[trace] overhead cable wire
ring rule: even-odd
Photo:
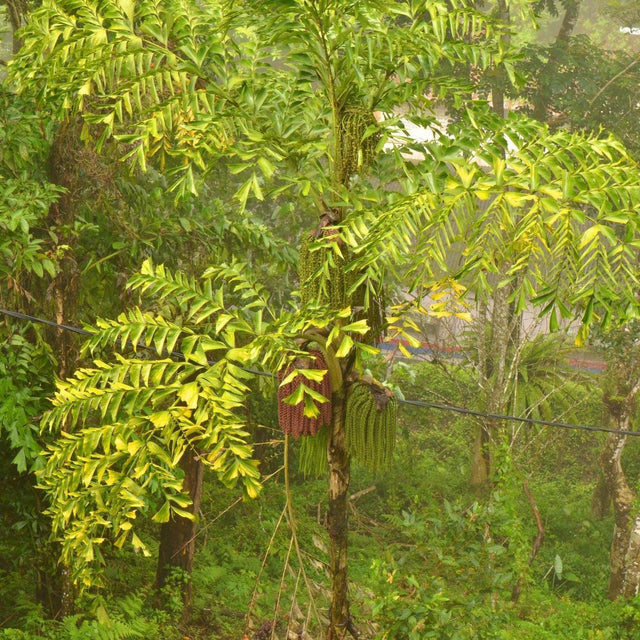
[[[94,336],[96,332],[69,325],[64,324],[15,311],[0,308],[0,313],[10,317],[42,324],[63,330],[86,336]],[[150,351],[162,357],[167,356],[179,361],[185,361],[184,354],[175,351],[159,353],[154,347],[138,342],[135,346],[138,348]],[[246,368],[244,370],[251,373],[265,377],[275,377],[272,373]],[[215,364],[215,361],[207,360],[209,365]],[[122,343],[118,338],[117,342]]]
[[[546,426],[567,429],[590,431],[640,436],[640,431],[634,432],[589,425],[579,425],[549,421],[538,419],[483,412],[451,405],[437,404],[419,400],[402,400],[398,399],[398,403],[421,407],[432,408],[438,410],[449,411],[467,415],[495,420],[516,421],[528,424]]]
[[[93,333],[87,330],[64,324],[62,324],[49,320],[10,310],[0,308],[0,313],[13,318],[35,322],[56,328],[76,333],[82,335],[93,335]]]
[[[0,308],[0,314],[4,314],[8,316],[38,323],[48,326],[86,336],[94,336],[96,332],[69,325],[59,323],[23,313],[8,310]],[[135,347],[151,351],[160,356],[167,355],[174,359],[181,360],[185,359],[183,354],[174,351],[170,352],[159,353],[155,348],[144,344],[145,343],[138,342]],[[121,344],[120,338],[116,341]]]
[[[626,431],[591,425],[578,425],[503,414],[498,414],[479,411],[453,405],[439,404],[418,400],[397,399],[399,403],[413,406],[453,412],[466,415],[493,420],[508,421],[563,429],[610,433],[614,434],[634,436],[640,436],[640,431]],[[69,325],[63,324],[26,314],[0,308],[0,313],[13,318],[30,321],[87,336],[95,335],[95,332]],[[247,372],[266,377],[275,378],[274,374],[254,369],[244,368]],[[178,352],[171,352],[166,354],[178,360],[185,360],[184,355]],[[153,347],[139,343],[138,347],[158,353]],[[211,365],[215,361],[208,361]]]

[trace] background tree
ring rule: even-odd
[[[565,12],[556,41],[550,45],[533,45],[527,51],[527,62],[522,66],[531,75],[524,94],[529,101],[533,115],[553,126],[576,130],[598,130],[601,126],[617,135],[637,158],[637,111],[636,92],[639,56],[632,37],[621,33],[621,28],[634,26],[638,15],[630,3],[607,3],[597,6],[582,2],[563,7]],[[629,550],[627,534],[630,530],[628,501],[632,495],[626,481],[620,457],[626,442],[625,436],[610,435],[607,440],[600,460],[603,472],[594,492],[592,503],[594,513],[603,518],[613,502],[615,519],[611,558],[610,597],[632,596],[637,582],[632,569],[633,551]],[[608,421],[626,431],[632,418],[635,393],[631,392],[634,364],[628,329],[608,336],[606,353],[610,371],[605,391]],[[579,17],[592,16],[595,12],[605,16],[604,24],[596,30],[577,29],[579,34],[574,33]],[[547,2],[543,8],[558,16],[559,6]],[[629,359],[626,366],[621,364],[625,353]],[[630,376],[626,381],[622,373],[624,369]]]
[[[248,260],[262,260],[262,273],[280,276],[295,259],[295,251],[274,237],[272,230],[253,212],[247,211],[233,218],[223,208],[224,181],[229,179],[229,172],[224,165],[209,173],[206,183],[199,175],[192,174],[193,186],[198,180],[201,196],[184,196],[177,207],[166,191],[167,178],[158,171],[130,176],[125,165],[115,160],[124,149],[111,141],[102,146],[101,155],[97,154],[90,140],[82,139],[82,118],[58,110],[55,96],[34,96],[29,86],[25,86],[20,102],[15,101],[15,87],[6,86],[7,126],[3,141],[3,155],[33,210],[43,206],[43,196],[48,198],[48,215],[39,218],[36,230],[32,219],[19,220],[20,206],[7,219],[7,224],[24,235],[27,231],[32,245],[8,265],[8,284],[16,294],[5,304],[67,323],[94,322],[97,313],[116,315],[131,304],[124,291],[124,282],[147,256],[193,273],[200,272],[203,264],[227,257],[241,246]],[[77,341],[66,331],[49,330],[46,336],[56,355],[59,375],[71,375],[78,363]],[[183,522],[186,532],[181,539],[192,541],[192,522]],[[7,247],[19,249],[13,231],[6,239]],[[52,185],[35,186],[45,172]],[[35,102],[38,106],[37,113],[29,113]],[[180,558],[171,548],[167,555]],[[26,164],[35,176],[27,176]],[[159,586],[163,581],[163,573],[159,572]],[[182,552],[183,542],[175,542]],[[212,198],[213,189],[221,196]],[[52,614],[60,608],[53,605]]]
[[[630,599],[637,595],[640,578],[638,571],[638,516],[634,512],[636,497],[623,466],[622,457],[627,440],[627,434],[634,426],[636,401],[638,389],[638,375],[635,365],[637,359],[634,354],[637,347],[637,330],[634,322],[617,331],[611,332],[604,336],[603,342],[607,355],[607,368],[604,389],[604,405],[606,409],[608,426],[618,432],[608,435],[600,459],[606,491],[603,492],[603,507],[609,508],[609,502],[613,503],[614,525],[610,559],[610,575],[607,596],[612,599],[623,598]]]
[[[528,78],[523,90],[511,95],[515,98],[525,98],[528,104],[523,108],[536,118],[553,126],[596,131],[601,126],[614,133],[623,140],[629,149],[635,152],[637,147],[635,131],[637,118],[634,88],[637,83],[637,51],[632,38],[622,34],[620,30],[627,22],[631,25],[634,19],[630,6],[586,2],[582,0],[565,2],[537,2],[532,7],[543,16],[551,16],[560,21],[555,37],[550,43],[533,37],[523,51],[523,61],[519,66]],[[603,23],[588,24],[588,18],[596,14]]]

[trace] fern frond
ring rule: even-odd
[[[220,113],[221,86],[208,79],[224,72],[223,60],[219,52],[224,32],[211,28],[211,19],[222,21],[223,15],[212,15],[213,7],[202,8],[196,3],[180,0],[144,0],[126,6],[110,0],[49,0],[34,12],[25,31],[25,46],[11,69],[14,82],[23,88],[34,84],[41,88],[43,103],[56,104],[59,116],[71,112],[82,112],[85,120],[99,130],[98,147],[108,138],[115,137],[131,149],[124,155],[144,169],[148,157],[156,155],[163,165],[177,149],[193,163],[204,167],[202,149],[226,149],[234,137],[233,119]],[[189,166],[187,171],[175,171],[182,189],[194,190]]]
[[[254,276],[251,270],[246,263],[233,262],[210,267],[202,274],[202,280],[223,283],[228,287],[229,294],[243,302],[243,308],[254,308],[258,307],[267,308],[269,305],[269,293],[265,286]]]
[[[163,301],[183,308],[186,327],[134,308],[114,321],[99,321],[100,332],[89,341],[89,350],[103,349],[110,345],[122,349],[126,343],[134,349],[147,346],[159,353],[170,349],[174,359],[128,358],[116,352],[113,363],[94,359],[93,367],[80,369],[70,380],[59,382],[51,410],[43,417],[42,426],[61,434],[43,455],[46,465],[38,480],[50,496],[54,535],[61,537],[64,557],[76,568],[78,580],[89,576],[90,565],[100,558],[100,547],[107,538],[119,546],[127,542],[145,553],[147,548],[137,532],[137,517],[144,514],[162,523],[174,515],[190,517],[185,509],[190,502],[183,492],[178,463],[184,455],[198,455],[226,487],[240,483],[246,495],[253,497],[260,491],[260,476],[245,427],[243,406],[250,389],[246,381],[253,376],[243,368],[260,353],[254,345],[236,346],[236,333],[256,334],[256,328],[250,321],[264,306],[264,290],[244,273],[240,264],[212,269],[203,283],[146,263],[132,287],[161,297]],[[240,306],[224,310],[224,288]],[[210,333],[196,333],[194,327],[208,318]],[[196,305],[197,313],[188,313]]]
[[[193,277],[186,275],[179,271],[174,273],[168,270],[162,265],[155,265],[148,258],[143,264],[139,272],[130,278],[128,286],[131,290],[138,290],[149,295],[170,299],[178,308],[186,313],[188,321],[198,324],[224,309],[224,301],[221,289],[214,291],[210,282],[205,280],[202,284]]]

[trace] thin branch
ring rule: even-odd
[[[291,623],[294,617],[296,601],[297,594],[302,571],[303,570],[299,568],[296,578],[296,580],[291,598],[290,608],[287,620],[287,627],[285,633],[285,638],[289,639],[290,633]]]
[[[282,594],[284,589],[287,570],[289,567],[289,561],[294,542],[294,538],[292,535],[283,566],[283,570],[277,595],[273,613],[273,617],[270,636],[270,640],[274,640],[275,635],[275,631]]]
[[[376,490],[376,485],[374,484],[353,494],[349,497],[349,501],[352,502],[365,495],[375,490]]]
[[[545,532],[541,517],[535,500],[529,489],[527,481],[523,480],[523,489],[531,507],[536,521],[537,529],[537,535],[534,541],[530,555],[529,564],[531,566],[541,547],[544,539]],[[518,601],[522,588],[522,579],[520,576],[513,588],[511,598],[514,603]]]
[[[291,531],[292,541],[294,545],[300,568],[307,590],[308,594],[318,621],[322,620],[316,606],[310,582],[304,567],[304,562],[297,535],[292,501],[291,497],[290,484],[289,444],[289,435],[285,435],[284,456],[285,485],[286,501],[286,510],[288,523]]]
[[[282,511],[274,529],[263,558],[261,566],[256,579],[256,583],[249,603],[247,613],[245,619],[245,628],[248,628],[249,624],[249,618],[251,615],[256,602],[262,574],[266,565],[267,560],[272,548],[275,537],[279,529],[286,512],[286,505]]]
[[[637,64],[640,63],[640,56],[639,56],[630,63],[621,71],[610,79],[596,94],[592,100],[588,103],[588,107],[587,114],[591,113],[591,109],[595,101],[615,82]]]
[[[529,563],[531,565],[535,559],[544,539],[545,532],[541,517],[535,501],[528,487],[526,480],[524,481],[524,490],[532,509],[536,521],[538,532],[532,548]]]

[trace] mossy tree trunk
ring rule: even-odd
[[[622,463],[622,456],[627,440],[626,432],[631,431],[637,394],[640,389],[640,382],[633,328],[614,333],[611,346],[608,350],[611,354],[605,380],[604,403],[607,410],[609,427],[619,432],[608,434],[600,460],[607,491],[613,501],[614,525],[610,557],[610,575],[607,594],[610,599],[636,597],[640,586],[640,510],[637,503],[637,493],[629,485]]]
[[[600,520],[602,520],[609,515],[611,507],[611,496],[608,483],[603,473],[600,473],[598,482],[592,496],[591,505],[591,512],[594,517]]]
[[[628,437],[623,434],[609,434],[601,458],[601,463],[607,487],[612,498],[614,517],[614,527],[610,557],[610,574],[607,594],[610,599],[625,598],[632,598],[637,595],[640,584],[640,511],[637,505],[637,493],[630,488],[620,460]],[[623,431],[630,430],[630,412],[624,409],[610,420],[611,427]]]
[[[73,248],[76,243],[70,232],[74,227],[78,198],[78,176],[80,172],[76,150],[83,144],[79,139],[79,122],[64,123],[52,145],[49,158],[49,181],[66,189],[57,201],[51,206],[46,226],[58,236],[59,244],[65,245],[64,257],[59,261],[58,271],[43,299],[48,298],[53,301],[55,321],[60,324],[73,324],[76,316],[76,295],[78,288],[78,270],[73,255]],[[72,374],[77,351],[73,334],[58,328],[52,335],[52,345],[58,361],[58,374],[62,380]]]
[[[74,238],[64,231],[73,229],[79,194],[79,180],[82,170],[77,151],[84,146],[79,137],[79,121],[71,121],[62,125],[51,147],[49,157],[48,177],[51,182],[66,189],[50,208],[46,224],[48,230],[58,236],[57,244],[66,246],[65,256],[58,260],[58,273],[45,291],[42,279],[32,283],[41,301],[51,300],[54,306],[53,311],[56,322],[60,324],[76,324],[76,298],[79,272],[73,254]],[[70,566],[58,563],[58,548],[47,543],[40,555],[41,560],[36,569],[36,593],[38,600],[53,618],[63,618],[74,613],[75,589],[71,579]],[[77,355],[77,346],[71,333],[61,329],[53,329],[48,338],[57,361],[57,375],[63,379],[73,374]],[[58,247],[52,244],[51,251],[55,253]],[[39,504],[39,513],[47,507]],[[43,308],[44,315],[49,315]]]

